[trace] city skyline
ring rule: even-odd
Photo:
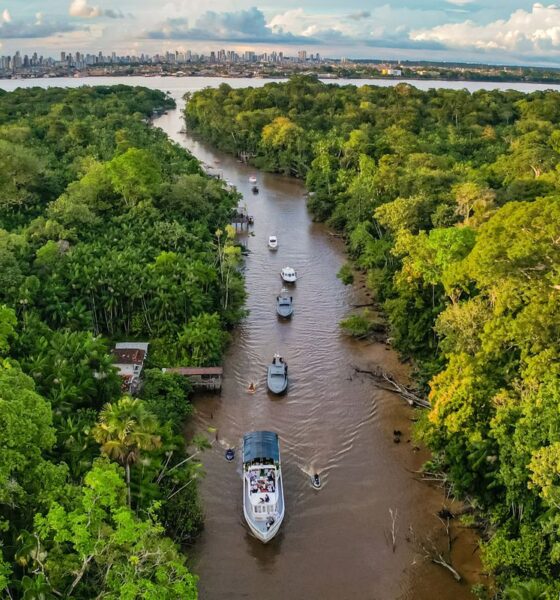
[[[139,64],[171,64],[204,63],[212,64],[241,63],[249,64],[259,62],[280,64],[285,62],[312,63],[323,62],[319,53],[309,53],[305,50],[299,50],[292,56],[285,55],[282,51],[277,52],[273,50],[269,52],[260,53],[250,50],[240,53],[233,50],[218,49],[209,51],[208,54],[198,53],[188,50],[181,52],[177,50],[153,54],[143,53],[128,55],[120,55],[116,51],[91,53],[85,53],[78,50],[74,51],[61,50],[59,56],[42,55],[36,51],[24,55],[19,49],[12,55],[6,55],[0,54],[0,71],[9,71],[16,75],[19,71],[41,66],[50,67],[58,67],[63,66],[81,68],[100,65]],[[347,61],[343,58],[338,60]]]
[[[280,10],[271,1],[219,0],[203,7],[191,0],[168,0],[157,6],[146,0],[26,0],[0,0],[0,54],[12,55],[19,50],[22,54],[35,52],[54,58],[62,51],[78,49],[83,53],[116,52],[121,55],[155,54],[170,51],[208,53],[219,44],[224,50],[296,53],[298,48],[305,47],[309,53],[318,53],[327,58],[341,57],[390,60],[400,59],[556,66],[560,63],[560,5],[548,5],[520,0],[496,0],[490,8],[474,0],[405,0],[399,4],[378,0],[348,0],[342,8],[331,0],[286,1]]]

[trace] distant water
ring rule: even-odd
[[[280,82],[286,79],[233,78],[211,77],[144,77],[140,76],[120,77],[112,77],[62,78],[19,80],[0,80],[0,89],[11,91],[19,87],[25,88],[32,87],[73,87],[101,85],[115,85],[120,84],[140,86],[168,91],[175,95],[182,95],[187,92],[193,92],[208,87],[216,87],[223,83],[228,83],[232,88],[253,87],[261,87],[273,81]],[[375,79],[328,79],[323,81],[327,83],[341,85],[376,85],[384,87],[388,87],[403,83],[408,83],[422,90],[426,90],[434,88],[459,89],[466,89],[472,92],[479,90],[506,90],[510,89],[528,93],[539,90],[555,89],[560,91],[560,85],[529,83],[484,82],[441,81],[437,80]]]

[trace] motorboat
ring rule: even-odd
[[[249,182],[255,184],[257,183],[257,177],[255,175],[251,175],[249,178]]]
[[[272,235],[273,236],[269,236],[268,243],[268,245],[269,249],[273,250],[277,250],[278,248],[278,240],[276,236]]]
[[[289,295],[286,289],[282,289],[281,293],[277,296],[276,301],[276,308],[277,314],[281,317],[286,318],[290,318],[293,313],[293,296]]]
[[[288,384],[288,365],[279,354],[275,354],[271,363],[268,367],[267,384],[269,390],[273,393],[278,395],[283,393],[287,390]]]
[[[297,279],[297,272],[292,268],[287,266],[282,268],[281,273],[280,273],[283,280],[288,283],[295,283]]]
[[[228,448],[225,453],[225,456],[226,460],[230,462],[234,460],[235,456],[235,453],[233,449],[232,448]]]
[[[275,432],[267,431],[256,431],[245,434],[243,440],[243,507],[245,519],[253,535],[264,543],[269,542],[278,532],[285,513],[279,442],[278,436]]]
[[[311,481],[314,488],[319,489],[321,486],[321,481],[318,473],[315,473],[312,478]]]

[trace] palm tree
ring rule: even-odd
[[[545,596],[545,592],[543,584],[541,582],[534,580],[529,580],[531,581],[522,582],[512,585],[505,589],[505,597],[509,600],[542,600]]]
[[[125,395],[116,403],[107,403],[100,412],[99,422],[92,431],[93,438],[101,445],[101,451],[124,466],[126,474],[128,505],[131,506],[131,465],[139,461],[141,452],[155,450],[161,446],[161,437],[155,433],[160,425],[154,415],[148,411],[142,401]]]

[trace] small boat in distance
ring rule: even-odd
[[[312,478],[312,484],[314,488],[319,489],[321,486],[321,481],[318,473],[315,473],[313,477]]]
[[[268,245],[269,249],[273,250],[277,250],[278,246],[278,240],[276,236],[272,235],[273,236],[269,236],[268,243]]]
[[[228,462],[230,462],[234,460],[235,456],[234,450],[232,448],[228,448],[225,453],[225,457]]]
[[[297,279],[297,272],[292,268],[287,266],[282,268],[281,273],[280,273],[283,280],[288,283],[295,283]]]
[[[243,440],[243,506],[245,519],[251,531],[260,541],[267,543],[277,534],[285,514],[285,510],[278,434],[268,431],[256,431],[245,434]]]
[[[253,185],[252,190],[253,194],[258,194],[259,192],[259,188],[255,185]]]
[[[288,384],[288,365],[279,354],[274,354],[272,362],[268,367],[267,382],[268,389],[273,393],[278,395],[282,394],[287,390]]]
[[[276,308],[277,314],[281,317],[286,318],[290,318],[293,313],[293,296],[289,295],[286,289],[282,289],[281,293],[277,296],[276,303]]]
[[[249,182],[255,184],[257,183],[257,177],[255,175],[251,175],[249,178]]]

